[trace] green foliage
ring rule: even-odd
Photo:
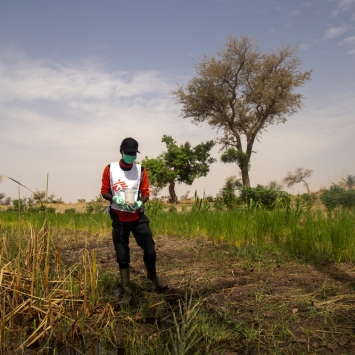
[[[45,213],[43,212],[52,213],[56,213],[56,209],[53,207],[48,207],[44,205],[39,205],[41,206],[32,206],[28,207],[27,212],[36,213]]]
[[[164,210],[164,205],[160,200],[156,199],[152,200],[150,200],[144,204],[144,208],[145,212],[149,218],[153,218],[158,216],[162,214]]]
[[[314,206],[317,199],[317,195],[314,193],[305,193],[300,196],[302,208],[306,209],[310,209],[309,210]]]
[[[355,207],[355,190],[347,190],[341,195],[340,199],[340,203],[342,207],[347,208],[351,208]]]
[[[223,153],[221,157],[221,161],[224,163],[236,163],[240,169],[241,171],[248,172],[250,169],[250,159],[247,154],[240,150],[237,150],[233,148],[229,148]]]
[[[174,205],[170,205],[168,209],[168,212],[171,213],[177,213],[177,209]]]
[[[329,210],[331,210],[337,207],[350,208],[355,207],[355,190],[347,190],[335,184],[333,184],[328,190],[324,190],[320,198],[325,207]]]
[[[86,202],[86,199],[78,199],[78,201],[77,199],[78,203],[82,203]]]
[[[95,199],[90,201],[86,206],[86,212],[89,213],[100,213],[104,211],[106,207],[106,202],[101,195],[97,196],[96,195]]]
[[[205,197],[208,202],[214,202],[214,199],[212,195],[208,195]]]
[[[92,203],[88,203],[90,204],[87,204],[85,209],[87,213],[91,214],[92,213],[94,212],[94,204]]]
[[[8,207],[9,212],[10,211],[12,211],[19,212],[17,211],[24,212],[25,212],[27,208],[26,201],[26,199],[16,199],[12,200],[12,206]]]
[[[235,191],[241,186],[241,183],[239,179],[238,180],[236,176],[231,176],[225,179],[227,180],[217,196],[215,200],[214,208],[218,210],[222,210],[225,208],[230,209],[236,207],[239,203],[239,201]]]
[[[206,198],[205,194],[204,192],[203,198],[201,198],[197,195],[197,191],[195,191],[194,198],[194,203],[192,207],[192,210],[198,213],[201,212],[205,212],[209,210],[211,206]]]
[[[75,214],[76,212],[75,208],[68,208],[70,209],[65,209],[64,212],[66,214]]]
[[[287,192],[267,189],[267,188],[261,185],[257,185],[255,188],[244,186],[240,186],[240,200],[248,207],[251,203],[254,207],[255,204],[270,210],[275,208],[279,204],[280,204],[283,199],[287,198],[289,194]]]
[[[215,209],[219,210],[223,210],[225,208],[229,209],[232,208],[236,207],[238,204],[238,198],[234,190],[229,189],[225,187],[223,187],[220,191],[215,200],[215,204],[214,205]]]
[[[283,184],[278,182],[275,180],[271,180],[266,186],[267,189],[272,190],[282,190],[283,188]]]
[[[12,201],[13,206],[8,207],[8,211],[18,212],[20,209],[20,212],[39,213],[45,213],[43,212],[51,213],[55,213],[56,211],[54,207],[48,207],[42,204],[38,205],[33,205],[33,200],[30,198],[27,199],[25,198],[21,199],[16,199]]]
[[[216,161],[216,160],[210,156],[210,151],[215,144],[213,140],[208,141],[205,143],[201,143],[194,147],[193,148],[189,142],[179,145],[176,142],[171,136],[163,135],[162,142],[166,144],[166,151],[162,153],[156,158],[148,158],[147,156],[142,161],[142,165],[146,166],[149,177],[150,183],[160,187],[164,187],[175,182],[184,183],[191,186],[195,179],[206,176],[209,171],[209,165]],[[170,195],[172,202],[176,202],[174,196]]]
[[[343,183],[350,189],[352,189],[355,185],[355,176],[351,175],[349,175],[345,178],[347,179],[342,179]]]
[[[156,158],[148,158],[147,156],[142,160],[142,164],[147,170],[149,178],[150,183],[155,185],[159,187],[164,187],[171,181],[176,179],[177,173],[173,170],[168,167],[162,155],[160,155]]]

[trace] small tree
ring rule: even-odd
[[[49,202],[54,203],[56,202],[55,198],[55,194],[53,193],[51,194],[47,197],[47,198]]]
[[[288,172],[286,177],[282,180],[286,185],[287,187],[291,187],[296,184],[299,183],[303,182],[307,189],[309,195],[310,191],[308,184],[305,180],[305,179],[310,177],[313,172],[313,170],[309,169],[305,169],[301,167],[299,167],[293,172]]]
[[[27,205],[29,206],[33,206],[33,205],[35,202],[35,200],[31,197],[30,196],[27,200]]]
[[[153,182],[155,183],[150,184],[150,192],[153,198],[153,199],[157,199],[157,198],[159,194],[163,188],[164,187],[160,187],[157,183],[158,182]]]
[[[39,203],[40,202],[44,200],[46,196],[46,191],[41,191],[37,189],[36,189],[34,194],[33,195],[34,200]]]
[[[4,204],[8,206],[11,205],[12,200],[11,197],[6,197],[4,203]]]
[[[23,199],[14,199],[12,202],[13,208],[10,208],[11,210],[16,211],[24,212],[26,209],[26,200],[25,198]]]
[[[3,201],[3,198],[4,200],[6,196],[5,193],[0,193],[0,205]]]
[[[186,193],[180,196],[180,200],[186,200],[190,197],[189,196],[190,191],[188,191],[190,190],[186,191]]]
[[[175,183],[185,183],[190,186],[196,178],[202,177],[207,175],[209,171],[209,165],[216,161],[216,160],[210,156],[210,150],[214,147],[214,142],[211,140],[193,147],[189,142],[179,145],[176,142],[171,136],[163,135],[162,141],[166,144],[167,151],[162,153],[156,158],[149,158],[146,156],[142,161],[142,163],[147,169],[150,181],[152,184],[156,184],[158,187],[162,188],[168,185],[169,187],[170,203],[178,203],[178,198],[175,191]]]

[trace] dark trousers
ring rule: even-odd
[[[150,265],[155,264],[156,260],[155,243],[152,237],[152,233],[149,224],[149,220],[146,215],[142,215],[139,220],[132,222],[124,222],[114,221],[113,223],[112,236],[118,262],[120,269],[124,269],[128,267],[130,262],[130,257],[129,238],[131,231],[137,243],[143,250],[143,260],[146,265]]]

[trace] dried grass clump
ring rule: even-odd
[[[97,284],[98,276],[96,261],[96,252],[92,249],[91,254],[86,250],[82,250],[82,262],[68,268],[63,267],[60,255],[60,248],[52,245],[46,221],[40,231],[36,233],[31,227],[27,232],[20,229],[2,231],[0,242],[0,353],[5,353],[6,339],[17,338],[16,351],[32,345],[42,338],[62,341],[80,334],[94,332],[94,328],[110,323],[114,314],[112,308],[109,304],[105,306],[98,306]],[[24,334],[22,342],[18,343],[19,333]]]

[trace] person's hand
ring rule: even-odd
[[[131,206],[129,206],[124,203],[120,205],[120,209],[121,209],[128,212],[134,212],[136,209],[135,205]]]
[[[121,206],[125,204],[124,199],[119,196],[115,196],[112,198],[112,202],[113,202],[118,205]]]
[[[143,202],[141,201],[136,201],[134,205],[133,206],[129,206],[125,204],[124,205],[120,205],[120,207],[124,210],[128,212],[133,212],[141,208],[143,204]]]
[[[135,202],[135,206],[136,208],[135,207],[136,210],[141,208],[143,206],[143,202],[140,200]]]

